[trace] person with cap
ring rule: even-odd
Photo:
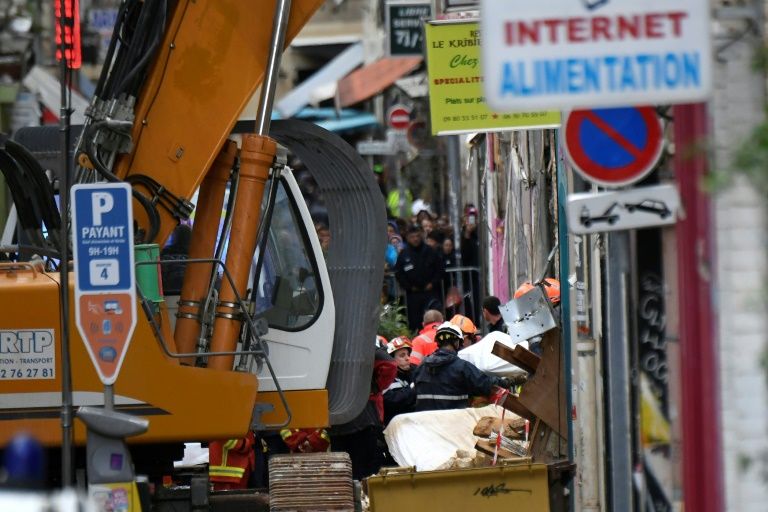
[[[477,341],[476,335],[478,331],[474,323],[468,317],[458,314],[450,318],[450,323],[456,326],[461,330],[463,339],[461,347],[462,349],[472,345]]]
[[[399,254],[395,269],[398,281],[405,292],[409,329],[416,331],[419,327],[422,315],[426,309],[439,309],[440,304],[439,293],[444,270],[442,260],[438,254],[424,242],[422,230],[418,225],[414,224],[408,228],[406,236],[406,246]]]
[[[494,296],[489,296],[482,302],[482,311],[483,317],[488,324],[489,333],[490,332],[500,331],[498,332],[508,333],[507,329],[499,309],[501,304],[500,300]]]
[[[508,379],[487,375],[472,364],[458,357],[457,352],[463,340],[461,329],[449,322],[445,322],[438,329],[435,338],[439,348],[436,352],[426,357],[423,363],[414,372],[414,384],[416,395],[415,411],[456,409],[469,407],[471,396],[489,396],[495,386],[509,388],[512,384]]]
[[[410,363],[409,358],[412,350],[411,341],[405,336],[393,338],[387,347],[387,351],[394,359],[397,366],[397,377],[383,393],[384,407],[384,422],[386,426],[395,415],[413,412],[415,404],[416,396],[412,384],[412,375],[416,365]]]

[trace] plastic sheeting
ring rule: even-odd
[[[513,349],[515,345],[510,336],[504,333],[496,331],[490,333],[484,337],[478,342],[458,352],[458,356],[474,365],[483,372],[497,376],[506,377],[527,373],[518,367],[492,354],[492,349],[497,341]],[[528,342],[524,341],[519,344],[528,350]]]
[[[428,471],[448,468],[459,451],[475,455],[475,444],[479,438],[473,435],[473,431],[479,420],[484,417],[501,417],[503,408],[499,406],[490,405],[486,407],[420,412],[398,415],[393,419],[385,430],[384,435],[391,455],[400,466],[415,466],[417,471]],[[513,413],[507,411],[505,417],[514,417]]]
[[[203,464],[208,464],[209,460],[209,449],[202,447],[201,443],[185,443],[184,455],[182,461],[174,461],[174,468],[185,468],[197,466]]]

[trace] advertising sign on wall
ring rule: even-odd
[[[564,108],[604,107],[644,104],[690,103],[706,99],[712,89],[710,2],[703,0],[582,0],[483,0],[481,4],[482,28],[484,36],[483,59],[484,84],[489,104],[499,110],[515,110],[525,108]]]
[[[480,65],[480,39],[479,24],[475,21],[429,22],[425,26],[432,133],[442,135],[473,132],[557,127],[560,123],[560,113],[553,111],[499,113],[491,111],[486,103],[482,88],[483,78]]]
[[[431,15],[431,5],[428,1],[410,0],[388,0],[386,8],[387,20],[386,24],[388,36],[388,48],[390,56],[406,56],[423,55],[423,35],[421,27],[422,19],[429,19]]]

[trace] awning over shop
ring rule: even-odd
[[[339,107],[346,107],[363,101],[379,93],[418,67],[422,61],[422,57],[411,57],[383,58],[351,73],[339,81],[337,92]]]
[[[362,43],[352,44],[310,77],[292,90],[278,101],[275,108],[284,119],[292,117],[308,104],[316,103],[323,100],[333,98],[336,90],[335,86],[338,81],[363,63],[364,53]]]
[[[350,130],[366,128],[375,126],[379,124],[377,119],[373,114],[352,109],[344,109],[337,111],[332,108],[304,108],[293,116],[294,119],[299,119],[311,122],[321,127],[333,132],[342,132]],[[234,134],[248,133],[254,130],[254,119],[240,119],[236,124],[232,132]],[[272,120],[282,119],[282,116],[277,111],[273,111]]]
[[[24,78],[23,83],[28,89],[39,96],[40,101],[54,116],[58,116],[60,112],[60,101],[61,97],[60,84],[59,80],[53,75],[39,66],[34,66]],[[89,104],[87,99],[74,90],[71,93],[71,105],[72,109],[71,122],[73,125],[82,124],[85,120],[84,113]]]
[[[347,117],[342,117],[338,119],[333,119],[331,118],[323,120],[315,121],[315,124],[332,132],[341,132],[369,127],[378,125],[378,121],[375,115],[366,112],[362,112],[355,115]]]

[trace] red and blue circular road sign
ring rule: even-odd
[[[574,168],[587,180],[606,187],[619,187],[631,184],[641,179],[655,167],[663,148],[663,132],[661,122],[652,106],[581,110],[571,111],[564,123],[566,153]]]

